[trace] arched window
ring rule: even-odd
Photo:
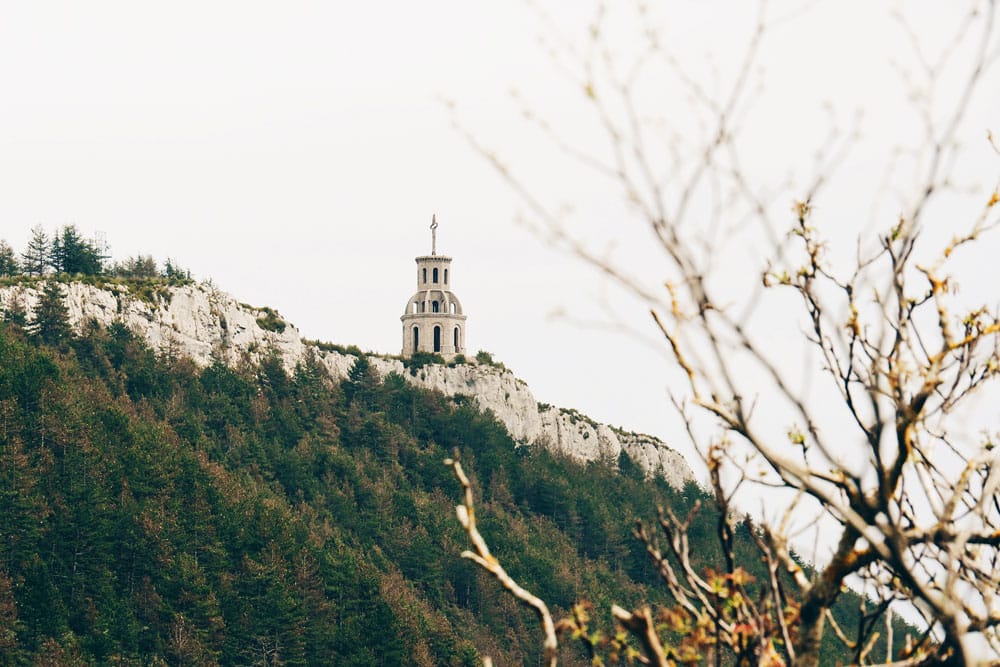
[[[419,351],[419,329],[416,325],[413,328],[413,352],[415,353]]]
[[[418,312],[418,301],[417,303],[416,301],[412,303],[412,313],[414,313],[414,314]]]
[[[441,351],[441,326],[435,326],[433,330],[434,342],[433,352],[438,353]]]
[[[457,353],[460,348],[459,345],[459,328],[455,327],[453,332],[454,342],[454,351]]]
[[[427,282],[427,271],[426,267],[422,269],[422,281],[425,285]]]
[[[424,312],[425,312],[426,307],[426,303],[427,302],[424,301],[420,302],[420,307],[419,312],[423,313]]]
[[[439,302],[436,300],[432,302],[432,312],[436,312],[435,313],[439,312]]]
[[[444,270],[444,283],[447,284],[448,284],[448,270],[446,267]]]
[[[457,313],[457,304],[451,301],[450,306],[450,311],[453,315]]]
[[[434,268],[433,271],[432,275],[433,283],[438,283],[438,268]]]

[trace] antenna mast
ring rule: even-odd
[[[436,214],[432,214],[432,223],[430,226],[432,233],[432,255],[436,255],[436,231],[438,224],[436,221]]]

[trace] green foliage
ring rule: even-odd
[[[349,371],[348,378],[342,385],[343,394],[347,404],[357,400],[366,400],[378,383],[375,375],[367,358],[363,355],[358,357]]]
[[[559,408],[559,412],[567,417],[573,425],[581,421],[586,423],[595,429],[598,425],[594,420],[575,409],[571,408]]]
[[[350,345],[346,346],[333,343],[315,340],[304,340],[303,342],[307,345],[315,346],[318,349],[325,352],[336,352],[343,355],[350,355],[360,357],[366,355],[357,345]]]
[[[133,296],[139,300],[154,306],[161,304],[159,303],[169,304],[172,298],[172,294],[169,288],[171,284],[156,278],[151,279],[137,279],[128,281],[124,284],[129,287],[129,291]]]
[[[98,248],[92,243],[84,239],[74,225],[64,225],[53,237],[49,252],[49,263],[57,273],[91,275],[95,275],[102,272],[104,258]]]
[[[4,240],[0,239],[0,276],[9,276],[18,275],[20,268],[16,256],[12,247]]]
[[[436,364],[445,365],[445,360],[439,353],[423,352],[416,352],[403,360],[404,367],[409,369],[411,375],[415,375],[416,371],[429,364]]]
[[[505,365],[499,361],[495,361],[491,353],[482,350],[477,353],[475,358],[478,363],[481,364],[497,368],[501,370],[506,370]]]
[[[617,462],[617,466],[618,470],[621,475],[634,480],[641,481],[645,479],[645,474],[641,467],[638,465],[622,450],[619,455]]]
[[[192,281],[192,276],[191,271],[183,268],[177,264],[170,258],[168,257],[165,262],[163,271],[161,275],[168,280],[173,281]]]
[[[45,344],[56,345],[70,337],[72,332],[69,322],[69,313],[64,301],[61,283],[50,280],[45,282],[28,325],[28,329],[31,334]]]
[[[258,326],[265,330],[277,333],[283,333],[287,325],[285,321],[280,316],[276,311],[268,307],[256,309],[264,313],[256,319]]]
[[[27,247],[22,254],[21,268],[27,275],[43,275],[50,265],[50,245],[48,236],[41,225],[36,225],[32,230],[32,234]]]
[[[94,277],[106,274],[111,278],[127,281],[147,282],[152,281],[170,285],[187,284],[192,282],[191,272],[181,267],[168,257],[162,272],[151,255],[138,254],[131,258],[108,265],[103,244],[85,239],[74,225],[65,225],[49,236],[41,225],[36,225],[26,248],[21,254],[22,262],[18,262],[13,250],[6,242],[0,239],[0,284],[8,284],[11,277],[33,277],[37,279],[49,273],[51,268],[56,274],[63,274],[95,284]]]
[[[120,262],[116,262],[112,268],[112,274],[119,277],[130,278],[154,278],[159,277],[160,273],[155,259],[150,255],[137,255]]]
[[[24,301],[23,292],[19,287],[11,292],[3,309],[3,321],[22,329],[27,328],[28,319],[26,307]]]
[[[62,349],[39,344],[0,324],[0,590],[0,664],[220,664],[353,665],[476,665],[478,647],[502,664],[537,664],[540,651],[536,621],[473,565],[457,556],[467,542],[453,515],[459,487],[442,460],[457,446],[475,480],[481,529],[509,573],[564,615],[576,599],[584,597],[605,613],[612,601],[628,607],[642,601],[667,602],[655,572],[629,534],[631,517],[648,515],[661,503],[683,515],[706,494],[693,484],[679,493],[664,482],[616,474],[606,466],[579,466],[538,449],[516,447],[499,423],[474,408],[416,388],[395,374],[380,382],[362,354],[343,383],[332,383],[315,357],[306,357],[291,376],[273,355],[256,367],[236,369],[217,364],[201,370],[186,360],[159,358],[121,324],[64,341]],[[709,564],[720,555],[713,539],[717,517],[703,510],[692,527],[693,549]],[[587,665],[586,658],[567,648],[562,665]],[[739,548],[751,554],[745,532]],[[856,598],[843,606],[857,612]]]
[[[139,254],[120,262],[115,262],[109,272],[116,277],[144,281],[154,281],[161,279],[170,284],[187,284],[192,282],[191,271],[182,268],[168,257],[161,272],[155,259],[150,255]]]

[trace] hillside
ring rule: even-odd
[[[290,370],[288,360],[274,344],[225,362],[211,357],[202,364],[177,351],[151,348],[144,337],[114,318],[107,327],[92,323],[56,345],[42,344],[15,324],[0,324],[0,665],[479,665],[479,652],[491,654],[501,666],[537,663],[539,639],[535,620],[459,554],[467,544],[452,512],[460,491],[442,459],[458,448],[480,498],[480,526],[507,570],[564,614],[578,598],[593,601],[595,614],[606,617],[610,603],[667,602],[658,580],[630,531],[630,517],[649,516],[658,503],[685,514],[698,499],[711,503],[693,482],[679,488],[661,476],[650,478],[626,456],[585,462],[541,445],[520,442],[467,394],[447,396],[418,386],[421,370],[432,378],[436,368],[408,369],[399,362],[337,352],[352,361],[342,378],[329,373],[332,358],[306,347]],[[714,536],[716,517],[702,510],[690,531],[705,566],[721,558]],[[754,562],[746,524],[740,524],[738,546],[742,562]],[[856,624],[858,600],[847,595],[841,610],[841,623]],[[563,665],[589,664],[571,645],[564,650]],[[382,375],[376,368],[383,363],[399,363],[399,371]],[[226,329],[258,331],[234,317]]]
[[[186,359],[158,356],[122,325],[93,329],[59,349],[39,348],[7,326],[0,334],[0,407],[3,417],[1,533],[0,636],[4,638],[3,664],[22,664],[43,656],[53,664],[262,664],[266,654],[284,664],[406,664],[474,664],[477,647],[488,648],[506,664],[521,664],[537,650],[533,624],[458,555],[464,540],[451,512],[458,490],[442,460],[453,447],[460,447],[482,485],[487,529],[512,569],[565,609],[578,596],[635,601],[646,594],[640,582],[649,576],[619,517],[649,503],[675,499],[671,486],[618,475],[606,466],[571,466],[538,448],[517,448],[501,426],[466,403],[415,388],[396,374],[382,382],[358,363],[347,381],[332,384],[319,362],[307,360],[289,377],[276,356],[235,369],[217,363],[201,368]]]
[[[274,353],[289,373],[310,353],[335,379],[344,379],[361,350],[303,340],[297,328],[269,307],[257,308],[240,302],[208,283],[173,284],[162,282],[110,280],[92,277],[90,282],[69,282],[63,286],[70,323],[79,331],[92,321],[106,327],[118,321],[140,336],[153,349],[169,356],[184,356],[204,367],[216,361],[229,365],[257,362]],[[601,461],[616,463],[622,453],[648,475],[662,476],[678,489],[694,478],[687,463],[678,453],[654,437],[600,424],[576,411],[539,403],[525,383],[487,355],[485,364],[472,359],[465,363],[414,365],[397,358],[369,355],[370,364],[380,377],[398,374],[415,384],[451,396],[466,396],[499,419],[518,444],[539,445],[580,462]],[[20,278],[0,288],[0,311],[16,301],[32,312],[40,296],[42,280]]]

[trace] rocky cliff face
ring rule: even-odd
[[[678,489],[694,477],[687,463],[681,455],[653,436],[625,432],[594,421],[578,412],[538,403],[526,384],[508,370],[480,364],[466,364],[453,367],[434,365],[417,370],[413,380],[418,384],[450,396],[463,394],[474,397],[480,407],[493,413],[518,443],[536,443],[579,461],[607,461],[616,464],[622,452],[648,475],[660,475]],[[410,377],[399,360],[378,359],[372,362],[383,374],[394,371]]]
[[[111,284],[101,286],[73,283],[63,286],[72,325],[79,329],[92,320],[106,326],[120,321],[145,339],[151,347],[165,353],[188,356],[202,366],[217,360],[232,364],[242,359],[254,361],[274,350],[291,371],[311,346],[303,342],[298,330],[272,310],[245,305],[206,283],[182,286],[147,288],[139,293],[125,285]],[[648,476],[661,476],[677,488],[694,477],[682,456],[652,436],[629,433],[598,423],[576,412],[538,403],[525,383],[505,369],[483,364],[470,363],[453,366],[428,365],[411,374],[398,359],[371,356],[371,365],[383,376],[395,372],[415,384],[450,396],[463,395],[472,397],[482,409],[492,412],[518,443],[541,445],[579,461],[606,461],[616,465],[622,452]],[[0,309],[6,309],[19,300],[29,313],[33,311],[41,286],[26,285],[0,288]],[[312,349],[334,378],[345,378],[355,359],[352,354]]]

